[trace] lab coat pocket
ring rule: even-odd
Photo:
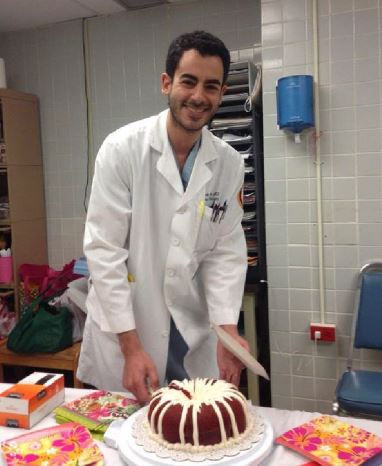
[[[216,241],[217,232],[218,224],[215,222],[213,222],[213,208],[206,206],[204,208],[203,214],[200,219],[197,235],[195,247],[195,252],[199,254],[213,249]]]

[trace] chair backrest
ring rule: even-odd
[[[378,263],[369,264],[361,269],[359,279],[359,297],[358,312],[355,317],[354,340],[354,348],[382,349],[382,263]]]

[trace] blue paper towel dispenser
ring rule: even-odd
[[[277,81],[276,91],[277,101],[277,122],[279,129],[288,130],[295,134],[295,140],[299,142],[299,135],[303,130],[314,127],[314,104],[313,77],[310,75],[294,75],[281,78]]]

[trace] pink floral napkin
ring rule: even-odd
[[[3,442],[2,441],[1,445],[7,466],[102,466],[104,463],[102,454],[86,427],[75,423],[67,423],[61,425],[28,433]]]
[[[104,434],[112,421],[117,420],[126,419],[137,410],[141,408],[141,406],[136,399],[129,398],[117,393],[100,390],[93,392],[59,407],[54,410],[55,418],[58,423],[73,422],[83,425],[88,428],[94,438],[98,440],[102,440]]]
[[[292,449],[304,455],[318,464],[325,466],[340,466],[349,465],[356,466],[360,465],[373,456],[382,451],[382,438],[379,437],[365,430],[343,422],[331,416],[322,416],[311,421],[294,428],[286,432],[276,439],[276,442]]]

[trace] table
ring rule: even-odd
[[[3,374],[3,365],[32,367],[39,368],[46,368],[59,371],[62,370],[67,370],[73,373],[74,388],[83,388],[83,383],[77,379],[76,375],[78,366],[78,362],[81,348],[81,342],[75,342],[72,346],[55,353],[18,354],[7,349],[6,344],[6,340],[2,340],[0,344],[0,383],[4,381]]]
[[[314,413],[299,411],[280,410],[275,408],[258,407],[258,410],[273,426],[275,437],[280,435],[289,429],[321,415],[321,413]],[[262,462],[261,466],[300,466],[307,462],[308,459],[280,445],[275,445],[274,449],[267,459]],[[364,419],[349,418],[342,418],[344,421],[365,429],[373,433],[382,437],[382,422]],[[117,451],[108,447],[102,442],[97,442],[105,457],[105,462],[106,466],[126,466],[121,459]],[[86,394],[91,392],[91,390],[66,388],[65,391],[65,402],[69,402]],[[0,426],[0,441],[20,435],[26,431],[22,429],[15,429]],[[35,430],[52,426],[56,424],[53,416],[51,415],[44,419],[32,429]],[[6,389],[10,384],[0,383],[0,392]]]

